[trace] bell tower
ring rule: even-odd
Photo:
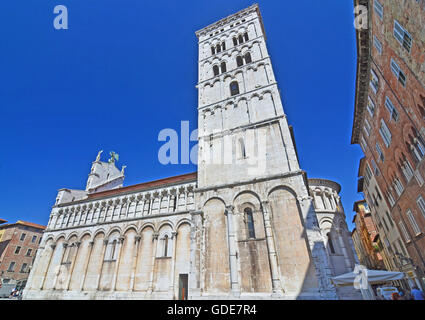
[[[329,279],[331,274],[312,201],[308,192],[306,174],[300,169],[292,137],[283,108],[279,91],[266,45],[266,38],[259,7],[255,4],[216,22],[196,32],[199,47],[198,116],[198,180],[195,195],[196,210],[192,212],[191,263],[189,298],[210,297],[273,297],[289,299],[332,299],[336,297],[336,292]]]
[[[200,187],[215,184],[227,184],[244,179],[263,177],[293,171],[299,170],[298,161],[279,93],[266,43],[266,38],[260,12],[257,5],[252,6],[201,30],[196,33],[199,41],[199,77],[198,86],[198,140],[199,144],[198,155],[198,183]]]

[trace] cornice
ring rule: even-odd
[[[259,9],[258,4],[254,4],[249,7],[241,10],[224,18],[197,31],[195,33],[198,38],[207,34],[214,30],[234,21],[242,18],[248,15],[254,11],[257,11],[259,14]]]
[[[365,108],[367,101],[369,87],[370,59],[371,61],[370,52],[370,42],[371,44],[370,29],[371,13],[370,11],[369,0],[354,0],[354,7],[362,5],[368,8],[368,29],[356,29],[357,60],[356,85],[355,92],[354,115],[351,144],[358,144],[364,116]]]
[[[336,182],[331,180],[319,178],[308,178],[308,182],[310,187],[315,186],[321,186],[328,187],[335,190],[338,194],[341,190],[341,185]]]

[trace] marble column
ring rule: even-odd
[[[119,266],[121,258],[122,253],[122,249],[125,238],[123,237],[119,237],[118,242],[118,249],[117,258],[115,266],[114,271],[111,288],[111,290],[115,291],[116,289],[117,279],[119,270]]]
[[[143,238],[140,236],[136,236],[135,239],[135,248],[133,254],[133,261],[131,274],[130,281],[130,290],[133,291],[134,291],[135,279],[135,273],[137,268],[138,256],[140,241]]]
[[[272,227],[271,222],[272,220],[271,211],[269,208],[269,201],[262,201],[262,206],[264,221],[266,240],[267,245],[268,249],[268,254],[270,263],[270,267],[272,279],[272,289],[274,294],[281,294],[283,291],[279,275],[278,260],[277,256],[276,249]]]
[[[51,244],[50,246],[52,250],[48,261],[47,267],[45,271],[41,282],[40,289],[41,290],[45,289],[44,287],[45,281],[47,277],[48,271],[50,267],[51,262],[56,246],[55,242],[54,244]]]
[[[101,263],[98,276],[97,282],[96,286],[97,290],[100,290],[100,279],[102,274],[103,266],[105,258],[106,249],[109,241],[108,239],[104,239],[103,241],[103,245],[101,257]]]
[[[225,214],[227,219],[227,230],[229,251],[230,263],[230,276],[231,288],[232,294],[237,296],[240,295],[240,288],[238,276],[238,264],[236,246],[236,236],[234,230],[234,212],[233,214],[234,206],[226,206]]]
[[[65,290],[69,290],[69,287],[73,271],[75,264],[76,261],[78,256],[79,250],[79,249],[81,242],[80,243],[79,241],[75,243],[76,249],[76,251],[73,260],[71,264],[69,273],[67,281],[65,288]]]
[[[148,294],[152,294],[153,288],[154,270],[155,262],[157,251],[158,238],[159,234],[158,233],[154,233],[153,238],[154,243],[153,246],[153,252],[152,256],[151,265],[150,278],[148,287],[147,292],[148,290]]]
[[[85,262],[85,266],[84,271],[81,282],[80,286],[80,290],[81,292],[84,288],[84,285],[90,262],[91,255],[94,244],[94,241],[90,241],[89,244],[89,252],[87,256],[87,258]]]
[[[175,284],[175,271],[176,257],[177,237],[178,232],[172,232],[171,238],[173,241],[173,251],[171,259],[170,276],[171,276],[170,283],[169,293],[172,295],[171,299],[175,299],[175,292],[174,288]]]

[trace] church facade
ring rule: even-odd
[[[198,172],[123,187],[124,171],[117,168],[113,159],[108,162],[101,161],[101,151],[93,163],[85,190],[60,189],[24,292],[24,299],[328,299],[359,298],[356,293],[337,290],[330,281],[330,277],[353,270],[356,260],[340,202],[333,182],[313,181],[313,190],[306,175],[299,165],[292,133],[282,106],[280,95],[267,49],[264,28],[258,6],[253,5],[196,32],[199,43],[198,120]],[[326,189],[335,196],[334,207],[319,207],[313,195]],[[333,231],[333,221],[337,221],[338,238],[332,242],[332,249],[338,248],[338,253],[329,251],[328,229]],[[321,225],[318,218],[326,217]]]

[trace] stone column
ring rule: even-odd
[[[171,194],[168,194],[168,200],[167,209],[167,213],[171,212],[170,211],[170,204]]]
[[[147,292],[150,294],[152,294],[153,288],[153,284],[154,270],[155,262],[157,251],[158,238],[159,234],[158,233],[154,233],[153,238],[154,243],[153,246],[153,252],[152,256],[151,267],[150,278]]]
[[[288,167],[289,171],[295,171],[299,170],[299,168],[298,159],[295,151],[295,147],[293,146],[292,139],[289,129],[286,117],[283,117],[279,119],[280,128],[283,139],[284,147],[288,163]]]
[[[50,255],[46,270],[45,271],[41,282],[40,289],[41,290],[45,289],[44,286],[48,271],[50,267],[51,262],[56,246],[56,244],[54,243],[50,245],[52,250],[52,251]]]
[[[128,199],[127,198],[127,203],[126,203],[127,205],[125,213],[125,217],[128,218],[129,210],[131,201]],[[143,211],[142,212],[143,214]]]
[[[112,281],[111,290],[115,291],[116,289],[117,280],[119,268],[120,261],[121,259],[123,243],[125,238],[123,237],[119,237],[118,242],[118,256],[117,258]]]
[[[150,200],[148,215],[151,215],[152,213],[153,204],[154,200],[153,195]]]
[[[276,249],[271,221],[272,221],[271,211],[269,208],[269,201],[262,201],[262,206],[264,221],[266,240],[268,251],[269,260],[272,279],[272,286],[273,294],[282,295],[283,291],[280,279]]]
[[[351,248],[353,254],[354,260],[354,264],[357,265],[355,264],[360,264],[354,244],[352,239],[351,236],[347,235],[347,238]]]
[[[101,257],[101,263],[98,277],[96,286],[97,290],[100,290],[100,280],[102,273],[105,256],[107,246],[109,241],[108,239],[104,239],[103,242],[104,245],[103,245]],[[105,215],[106,217],[106,214]]]
[[[39,248],[35,250],[36,252],[35,258],[33,263],[30,267],[30,271],[27,282],[29,285],[26,286],[26,289],[40,289],[38,288],[33,287],[33,278],[35,275],[35,271],[32,270],[37,270],[38,266],[40,262],[41,256],[44,249],[43,247],[39,247]]]
[[[318,283],[319,284],[318,293],[322,299],[333,300],[338,298],[336,290],[330,280],[332,276],[332,271],[326,250],[318,224],[311,197],[307,195],[297,197],[304,221],[305,230],[311,255],[311,259],[315,270]]]
[[[169,293],[172,294],[172,298],[170,299],[175,299],[175,292],[174,288],[175,282],[175,272],[176,256],[177,236],[178,233],[176,232],[172,232],[171,234],[171,238],[173,241],[173,249],[170,271],[171,276],[170,283]]]
[[[343,230],[338,229],[337,231],[338,235],[338,238],[342,253],[344,257],[344,260],[347,272],[349,272],[353,271],[352,268],[351,264],[346,248],[345,243],[343,239]]]
[[[225,214],[227,219],[227,235],[229,248],[230,266],[230,270],[231,290],[233,295],[240,296],[240,289],[238,275],[238,265],[236,247],[236,236],[234,232],[234,216],[233,212],[234,208],[233,206],[226,206]]]
[[[57,274],[55,271],[55,277],[53,282],[53,286],[52,286],[55,291],[56,289],[57,280],[61,272],[62,265],[63,261],[64,255],[68,246],[68,243],[64,242],[62,244],[63,247],[60,260],[58,267]]]
[[[130,280],[130,291],[134,291],[135,278],[135,274],[137,267],[137,263],[139,248],[140,244],[141,236],[136,236],[135,239],[135,247],[133,255],[133,262]]]
[[[90,261],[92,250],[94,245],[94,241],[90,241],[89,244],[89,249],[90,247],[85,264],[84,272],[82,278],[80,286],[80,290],[81,292],[84,288],[84,285],[88,269],[88,268]]]
[[[73,260],[70,267],[70,270],[67,281],[65,288],[65,290],[69,290],[69,287],[73,271],[75,264],[76,261],[78,256],[79,250],[79,249],[81,242],[79,241],[75,243],[76,248],[76,252]]]
[[[190,267],[188,283],[188,298],[191,299],[191,297],[199,297],[201,294],[201,239],[203,235],[202,231],[203,221],[203,211],[190,211],[191,217],[191,221],[192,223],[190,237]]]

